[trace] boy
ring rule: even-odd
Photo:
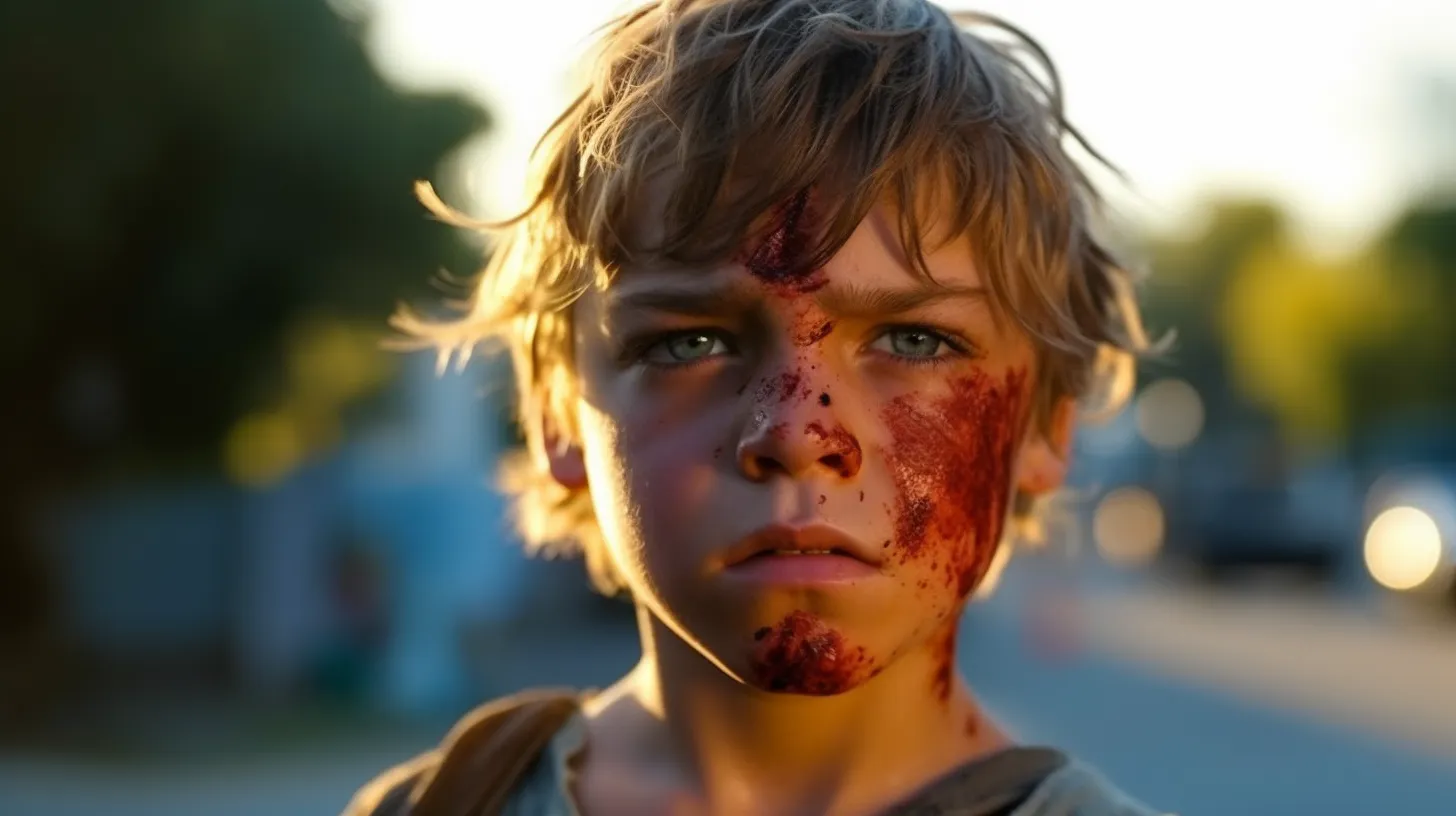
[[[378,779],[358,794],[348,813],[670,814],[1148,814],[1083,767],[1052,750],[1018,747],[987,718],[955,669],[956,622],[1014,525],[1033,523],[1035,503],[1062,483],[1078,402],[1115,403],[1126,394],[1133,356],[1145,347],[1128,275],[1089,231],[1096,195],[1062,147],[1069,134],[1050,64],[1030,39],[985,16],[953,17],[923,0],[657,0],[611,24],[593,81],[542,140],[531,206],[511,223],[462,318],[442,324],[403,314],[400,328],[464,356],[480,341],[499,339],[512,351],[530,456],[509,471],[525,539],[537,547],[576,541],[601,589],[631,593],[644,651],[637,667],[608,690],[588,695],[535,693],[492,703],[466,719],[439,749]],[[436,213],[465,225],[426,189]]]

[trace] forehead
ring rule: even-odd
[[[974,259],[974,249],[967,235],[946,236],[933,219],[920,226],[918,264],[912,253],[916,251],[902,233],[901,211],[890,202],[884,201],[877,204],[861,222],[826,267],[832,276],[888,282],[907,281],[928,282],[945,286],[980,287],[984,284]]]
[[[922,207],[916,228],[919,247],[909,246],[903,210],[887,197],[875,203],[821,269],[824,281],[839,284],[894,286],[943,286],[957,288],[978,288],[985,284],[975,261],[974,247],[968,234],[951,234],[935,216],[938,209],[933,201]],[[792,251],[792,246],[809,244],[821,233],[824,207],[818,192],[812,192],[806,202],[788,201],[760,215],[751,231],[729,255],[696,264],[687,264],[649,255],[622,263],[607,286],[644,283],[649,279],[742,271],[745,266],[757,269],[765,256]],[[669,179],[659,176],[646,188],[638,210],[630,220],[631,242],[638,246],[660,246],[665,237],[665,210],[671,189]],[[796,273],[807,275],[817,270],[802,269]],[[792,259],[781,259],[782,264],[793,264]]]

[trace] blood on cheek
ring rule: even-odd
[[[901,563],[928,563],[932,574],[918,583],[919,589],[946,592],[959,601],[969,596],[988,571],[1000,541],[1011,490],[1011,469],[1018,443],[1026,425],[1026,370],[1017,368],[998,379],[980,370],[950,381],[947,395],[931,401],[911,394],[894,400],[883,413],[893,445],[886,458],[896,489],[894,503],[895,535],[886,552]],[[945,621],[932,640],[932,694],[941,701],[949,699],[953,684],[958,617]]]
[[[996,552],[1008,507],[1012,463],[1025,424],[1026,370],[1017,367],[1000,378],[979,370],[949,381],[949,394],[932,400],[909,394],[891,402],[882,413],[893,444],[886,457],[896,489],[894,504],[895,533],[890,555],[902,563],[929,561],[939,580],[959,598],[967,597],[984,577]]]

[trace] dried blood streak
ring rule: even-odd
[[[972,714],[967,716],[964,726],[964,732],[967,737],[974,737],[980,732],[980,722],[976,715]]]
[[[792,341],[796,347],[804,348],[819,343],[833,331],[835,325],[833,321],[819,319],[817,307],[810,304],[809,308],[801,310],[795,319]]]
[[[821,342],[833,331],[834,325],[814,303],[802,301],[801,296],[819,289],[829,281],[824,268],[814,266],[810,254],[816,233],[809,190],[804,190],[781,205],[772,213],[768,232],[759,243],[740,255],[739,259],[750,273],[770,291],[786,301],[792,312],[789,329],[790,341],[796,348],[808,348]],[[795,397],[808,398],[809,390],[800,391],[800,383],[804,376],[802,369],[782,374],[760,387],[756,397],[762,401],[777,393],[780,403]]]
[[[945,702],[949,697],[954,676],[954,660],[959,618],[953,618],[932,642],[935,671],[932,682],[932,690],[938,700]]]
[[[810,613],[796,610],[774,626],[761,628],[754,635],[756,643],[750,658],[750,667],[755,683],[761,688],[772,691],[821,696],[837,694],[849,690],[874,674],[873,664],[862,648],[850,648],[841,634]]]
[[[1011,468],[1026,419],[1025,369],[1014,369],[999,379],[980,371],[950,381],[950,394],[931,401],[912,394],[895,399],[883,412],[894,445],[886,455],[896,487],[894,554],[904,561],[927,559],[943,570],[944,583],[959,597],[967,597],[984,576],[998,545],[1009,501]]]
[[[744,266],[760,281],[787,296],[810,292],[822,287],[828,281],[821,268],[811,267],[809,255],[814,234],[809,190],[804,190],[780,206],[773,216],[770,230],[766,237],[742,259]]]

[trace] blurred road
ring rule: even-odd
[[[1346,603],[1303,597],[1211,593],[1136,584],[1097,590],[1074,611],[1083,648],[1050,654],[1027,634],[1027,583],[1013,578],[994,599],[973,609],[962,632],[966,669],[989,707],[1022,739],[1060,745],[1101,768],[1120,784],[1152,804],[1188,816],[1361,816],[1452,813],[1456,791],[1456,628],[1384,619]],[[100,767],[36,760],[0,760],[0,814],[7,816],[300,816],[336,813],[351,791],[373,771],[420,748],[414,744],[345,749],[194,770]],[[492,686],[508,688],[530,683],[602,684],[631,662],[635,645],[629,628],[613,625],[567,637],[553,632],[550,661],[504,661],[485,668]]]
[[[1456,628],[1450,620],[1401,615],[1398,607],[1360,607],[1324,597],[1220,592],[1182,588],[1155,587],[1141,592],[1101,596],[1089,605],[1093,641],[1104,650],[1196,682],[1214,684],[1244,696],[1398,740],[1413,742],[1435,753],[1456,757]]]
[[[969,678],[993,710],[1023,739],[1059,745],[1095,764],[1124,787],[1152,804],[1188,816],[1235,814],[1242,816],[1365,816],[1456,813],[1456,629],[1380,619],[1349,605],[1307,597],[1272,599],[1259,593],[1211,594],[1201,590],[1133,586],[1087,598],[1080,611],[1082,650],[1057,656],[1034,647],[1026,636],[1024,587],[1011,586],[991,602],[974,610],[962,635]]]

